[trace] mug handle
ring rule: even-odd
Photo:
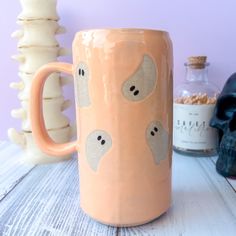
[[[60,144],[55,142],[50,138],[46,129],[44,120],[43,115],[43,108],[42,110],[43,105],[42,103],[43,89],[45,82],[49,75],[54,72],[62,72],[73,75],[73,66],[72,64],[57,62],[53,62],[45,65],[40,68],[36,73],[32,82],[31,90],[30,103],[30,116],[31,120],[32,132],[36,142],[41,150],[49,155],[62,156],[69,154],[77,150],[77,141]]]

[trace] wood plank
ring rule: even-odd
[[[34,166],[32,165],[26,165],[21,162],[21,160],[20,156],[23,153],[21,149],[17,146],[8,142],[9,143],[5,143],[4,147],[0,147],[0,196],[0,200],[4,198],[25,176],[31,171]]]
[[[92,220],[82,212],[79,206],[78,177],[75,159],[69,162],[40,166],[36,167],[32,172],[29,171],[23,180],[18,182],[9,190],[0,203],[0,235],[14,236],[19,235],[82,235],[121,235],[180,235],[184,236],[191,235],[224,235],[231,236],[235,235],[236,225],[236,195],[225,179],[216,173],[214,163],[208,158],[195,158],[185,157],[175,154],[174,160],[173,177],[173,191],[174,203],[171,209],[165,214],[157,220],[143,226],[131,228],[122,228],[118,229],[102,225]],[[9,176],[4,179],[10,179],[11,175],[14,171],[13,167],[18,164],[19,149],[5,145],[0,151],[0,164],[2,158],[5,168],[0,165],[0,194],[1,192],[1,176]],[[8,161],[9,152],[11,154]],[[18,173],[23,173],[20,169]]]
[[[33,169],[34,165],[26,165],[21,162],[22,159],[21,156],[23,153],[21,149],[17,146],[8,142],[4,147],[0,147],[0,201],[31,171]]]
[[[0,203],[0,235],[9,236],[30,236],[35,235],[39,236],[43,235],[68,236],[66,235],[79,236],[86,236],[99,235],[104,236],[117,235],[117,228],[103,225],[94,221],[89,217],[83,213],[79,205],[79,183],[77,165],[77,161],[75,157],[73,160],[61,163],[38,166],[31,172],[12,190],[11,194],[8,194]]]
[[[236,193],[236,178],[232,179],[234,178],[227,178],[227,180],[230,184]]]
[[[6,141],[1,141],[0,144],[0,150],[4,148],[4,146],[6,146],[10,143]]]
[[[209,159],[205,158],[203,159],[198,159],[196,160],[200,163],[199,164],[205,172],[206,176],[208,176],[208,181],[209,179],[212,188],[217,191],[219,197],[224,201],[225,205],[232,214],[235,220],[235,224],[236,222],[236,194],[229,184],[226,178],[218,174],[215,168],[215,164],[209,161]]]
[[[0,148],[1,146],[1,145],[7,142],[8,141],[0,140]]]
[[[22,151],[22,149],[18,146],[9,142],[7,142],[5,143],[0,146],[0,160],[1,164],[0,166],[1,168],[4,164],[8,164],[12,162],[10,161],[16,157],[13,157],[15,153],[21,153]]]
[[[236,178],[227,178],[227,180],[234,190],[235,192],[236,190]],[[214,163],[216,163],[216,162],[218,158],[218,156],[213,157],[211,158]]]
[[[9,148],[10,145],[14,145],[9,142],[3,141],[5,142],[0,143],[0,157],[0,161],[2,161],[1,158],[5,158],[4,157],[3,153],[1,156],[1,154],[4,150],[5,151],[6,148]]]
[[[169,211],[158,219],[148,224],[141,226],[130,228],[120,228],[117,235],[128,236],[134,235],[163,236],[171,235],[192,236],[207,236],[211,235],[216,236],[220,236],[225,235],[230,236],[234,236],[236,231],[236,194],[226,180],[226,179],[217,174],[213,162],[208,158],[201,158],[185,157],[174,153],[173,162],[173,204]]]

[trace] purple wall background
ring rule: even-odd
[[[183,65],[187,56],[205,54],[211,63],[209,76],[211,81],[221,88],[230,74],[236,71],[236,26],[235,28],[236,16],[235,12],[236,6],[236,0],[217,1],[213,0],[198,1],[180,0],[175,1],[167,0],[121,0],[117,1],[105,0],[96,1],[90,0],[58,0],[58,12],[61,18],[60,24],[67,28],[67,34],[59,36],[59,40],[62,46],[70,47],[75,32],[79,30],[91,28],[118,27],[129,27],[163,29],[169,31],[174,47],[174,60],[175,64],[174,73],[174,81],[176,85],[184,79],[184,69]],[[17,98],[17,91],[13,90],[9,88],[9,83],[19,80],[17,76],[18,64],[11,59],[11,55],[17,54],[16,40],[10,38],[11,33],[15,30],[19,28],[16,24],[16,17],[21,11],[19,1],[2,1],[1,5],[0,24],[1,33],[0,42],[0,49],[1,55],[0,64],[1,74],[0,97],[0,108],[1,112],[0,121],[0,140],[7,139],[7,129],[10,127],[20,128],[20,120],[11,118],[10,114],[11,108],[18,108],[20,104]],[[73,99],[73,85],[66,87],[65,96]],[[73,121],[74,118],[74,110],[70,108],[67,112]],[[61,59],[71,62],[71,57]]]

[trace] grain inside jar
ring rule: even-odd
[[[216,150],[218,138],[217,131],[209,126],[210,119],[211,119],[216,102],[218,90],[214,85],[208,82],[208,72],[207,68],[210,64],[206,62],[207,57],[203,56],[199,56],[197,57],[190,57],[185,65],[186,67],[186,76],[185,83],[181,84],[175,91],[174,98],[174,114],[173,127],[174,131],[173,142],[173,146],[175,151],[182,154],[194,156],[210,156],[216,154]]]

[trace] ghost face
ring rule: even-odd
[[[91,104],[89,92],[89,80],[90,78],[88,66],[84,62],[80,62],[77,67],[76,69],[75,76],[75,88],[76,102],[79,107],[86,107],[90,105]]]
[[[95,171],[97,170],[99,163],[101,159],[111,147],[112,145],[112,140],[109,134],[106,132],[102,130],[96,130],[94,131],[88,135],[86,142],[86,154],[87,160],[91,168]]]
[[[151,151],[156,164],[160,164],[160,161],[165,159],[167,157],[168,153],[168,135],[167,131],[163,128],[162,124],[158,121],[152,121],[148,126],[146,132],[146,137],[147,143]]]
[[[144,55],[143,59],[137,70],[135,71],[133,75],[128,78],[125,82],[122,87],[122,92],[125,97],[129,100],[134,101],[139,101],[145,99],[155,88],[157,80],[157,73],[155,64],[153,60],[150,56],[146,55]]]

